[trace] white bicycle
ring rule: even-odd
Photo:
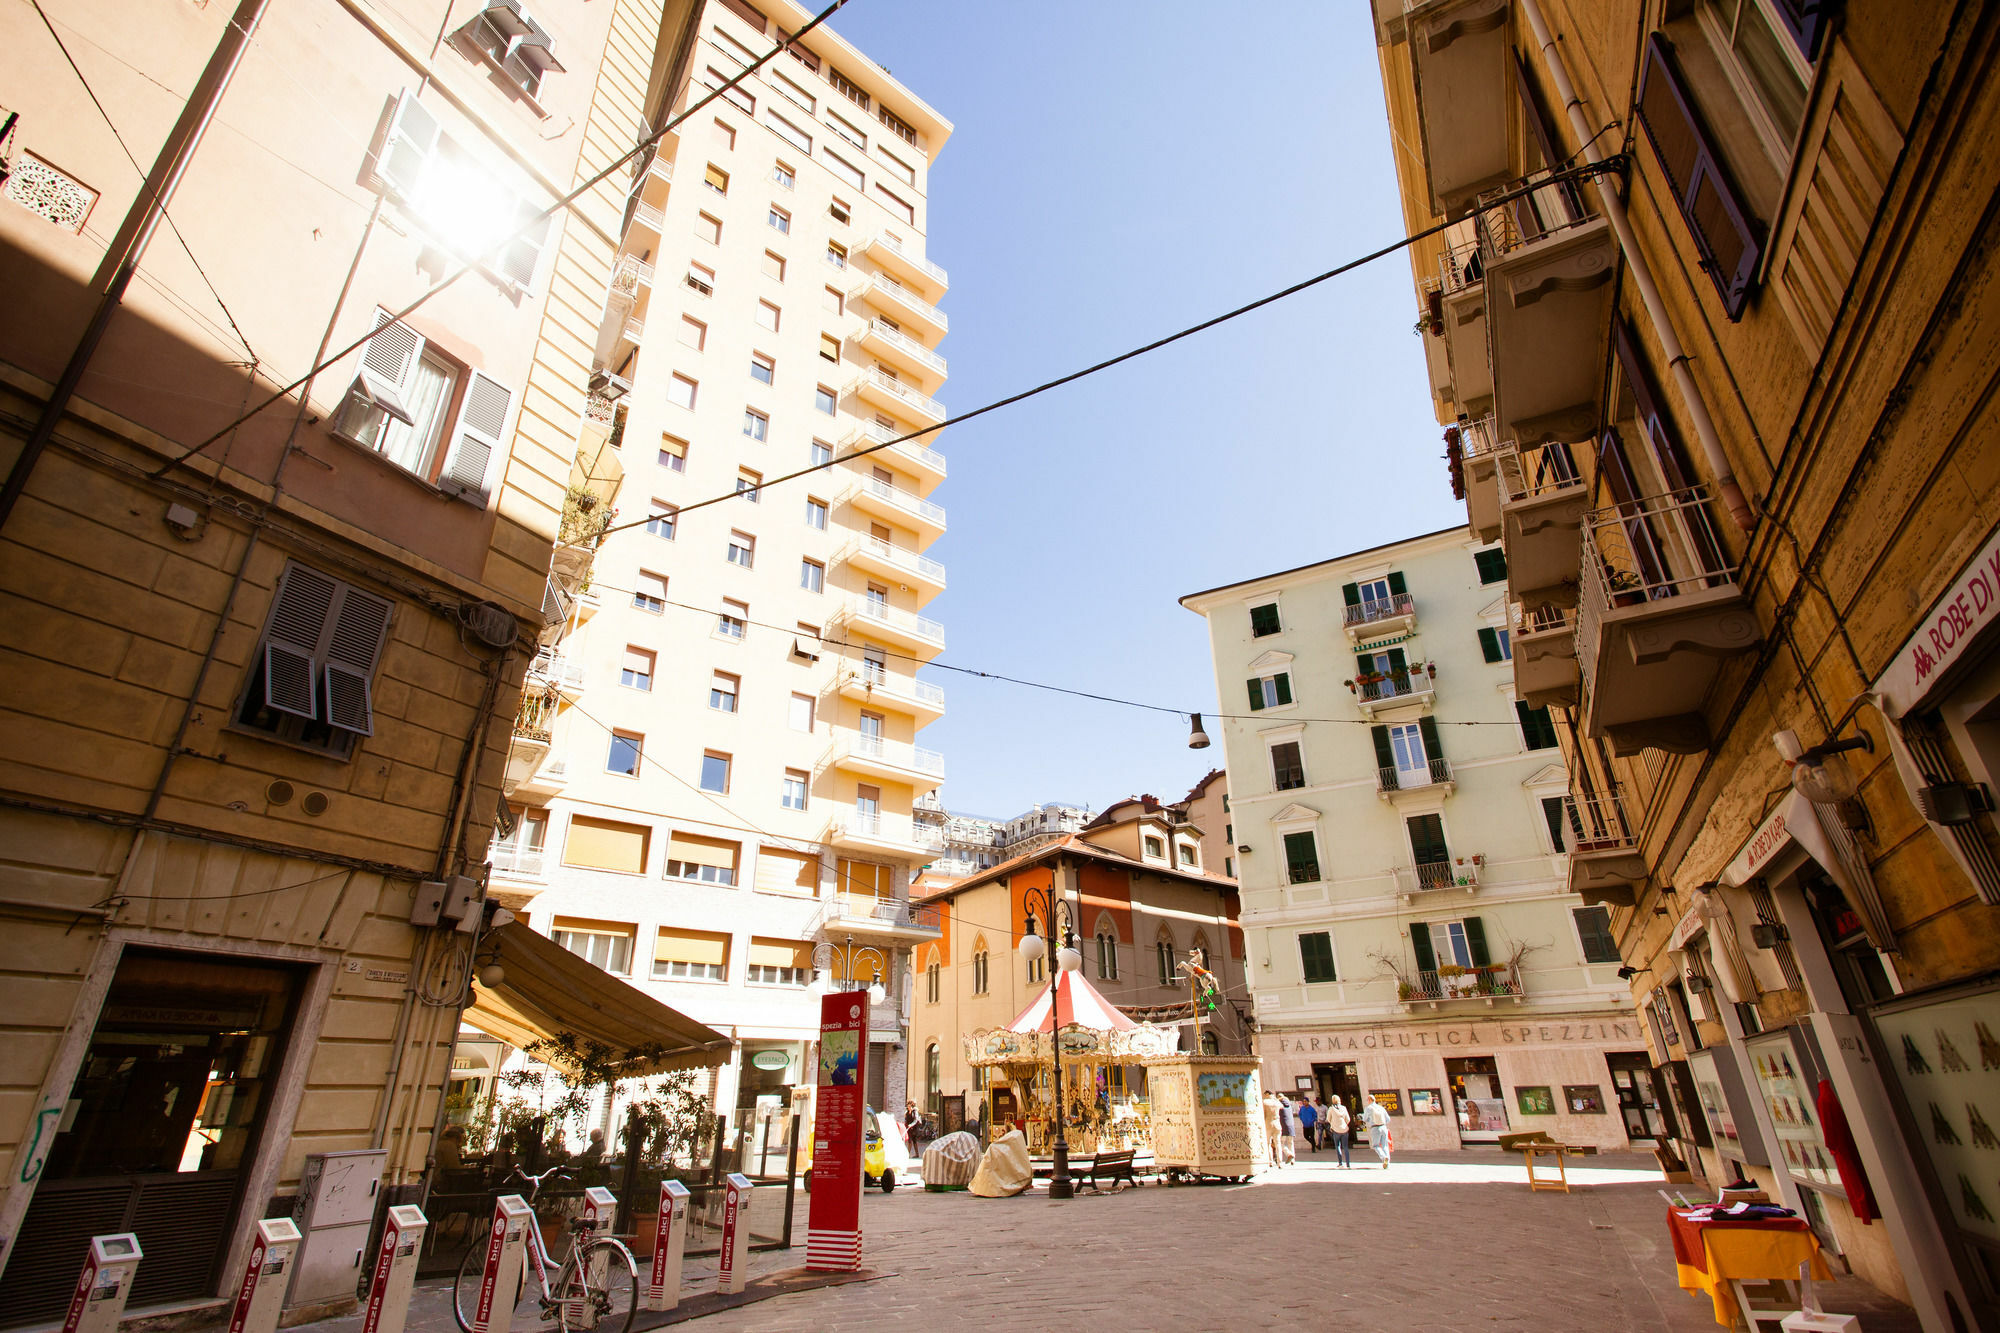
[[[569,1224],[572,1237],[568,1253],[558,1265],[549,1254],[532,1206],[544,1181],[567,1171],[554,1167],[533,1177],[517,1168],[513,1176],[528,1186],[523,1196],[532,1207],[527,1219],[527,1250],[513,1297],[518,1325],[531,1315],[546,1328],[558,1328],[567,1333],[627,1333],[636,1312],[638,1281],[636,1263],[628,1247],[618,1237],[598,1236],[592,1224],[580,1218]],[[456,1321],[463,1333],[474,1333],[483,1286],[486,1244],[469,1246],[455,1279],[453,1304]]]

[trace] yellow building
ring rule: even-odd
[[[2000,689],[1994,572],[2000,493],[1987,429],[1999,88],[1992,75],[1996,6],[1799,5],[1771,0],[1610,7],[1566,0],[1375,0],[1374,14],[1405,215],[1412,231],[1443,228],[1411,248],[1419,329],[1453,476],[1476,536],[1505,543],[1516,687],[1529,702],[1554,706],[1576,811],[1571,886],[1612,912],[1682,1160],[1710,1184],[1746,1173],[1808,1218],[1824,1247],[1873,1284],[1912,1303],[1927,1329],[1990,1325],[2000,1316],[2000,1188],[1967,1144],[1992,1145],[1991,1112],[1952,1081],[2000,1030],[2000,842],[1991,816],[1994,749],[1985,720]],[[1856,1144],[1848,1158],[1826,1120],[1836,1105]]]
[[[634,125],[661,109],[656,55],[680,44],[686,7],[628,0],[527,14],[514,2],[134,7],[84,1],[0,16],[15,66],[0,114],[0,466],[0,581],[6,596],[5,726],[0,731],[0,903],[10,958],[1,979],[0,1139],[10,1164],[0,1194],[0,1324],[60,1317],[90,1234],[137,1230],[145,1251],[130,1309],[212,1311],[241,1271],[255,1219],[288,1210],[310,1153],[380,1150],[384,1198],[409,1199],[425,1171],[472,959],[486,852],[523,671],[580,581],[580,561],[549,572],[566,508],[579,531],[616,490],[620,469],[585,412],[592,345],[610,284],[628,177],[622,172],[542,223],[537,215],[628,150]],[[470,259],[475,265],[399,325],[381,324]],[[244,415],[338,353],[302,390]]]

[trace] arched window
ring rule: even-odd
[[[939,1045],[934,1042],[928,1045],[925,1058],[926,1062],[926,1110],[933,1115],[941,1112],[941,1063]]]
[[[1045,980],[1045,965],[1050,953],[1055,947],[1054,941],[1042,932],[1037,918],[1030,914],[1029,921],[1030,932],[1044,938],[1045,946],[1042,956],[1027,961],[1027,979],[1030,984],[1038,984]]]
[[[1177,981],[1175,972],[1176,962],[1171,935],[1163,928],[1156,943],[1156,956],[1158,971],[1158,978],[1160,986],[1174,986]]]
[[[1201,956],[1201,965],[1214,972],[1214,959],[1204,932],[1197,929],[1192,942],[1192,948],[1199,951]]]
[[[989,971],[989,953],[987,943],[982,936],[974,940],[972,958],[973,982],[972,990],[974,994],[983,995],[988,993]]]
[[[1116,980],[1118,976],[1117,949],[1116,935],[1107,927],[1101,927],[1096,937],[1097,957],[1097,973],[1100,980]]]
[[[936,1004],[940,1001],[941,987],[941,965],[934,950],[926,970],[927,1000],[929,1004]]]
[[[1218,1038],[1213,1031],[1203,1030],[1200,1039],[1201,1053],[1205,1055],[1220,1055]]]

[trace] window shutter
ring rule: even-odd
[[[1373,653],[1361,652],[1356,654],[1356,669],[1359,674],[1371,674],[1375,669],[1375,659]]]
[[[1407,594],[1406,582],[1401,571],[1391,571],[1387,576],[1387,582],[1392,596],[1402,596]]]
[[[1288,673],[1279,673],[1274,677],[1277,697],[1275,702],[1279,705],[1286,705],[1292,703],[1292,697]]]
[[[1265,706],[1262,693],[1261,680],[1257,678],[1251,678],[1246,682],[1250,701],[1250,708],[1254,711],[1260,710]]]
[[[391,615],[391,602],[353,587],[346,587],[333,616],[325,657],[326,720],[334,726],[372,737],[372,706],[371,681]]]
[[[438,485],[482,509],[488,502],[486,481],[493,455],[500,450],[512,392],[480,372],[472,371],[457,424],[457,433]]]
[[[1410,939],[1419,972],[1433,972],[1437,969],[1436,958],[1431,944],[1428,923],[1415,923],[1410,928]]]
[[[271,708],[309,720],[317,720],[316,698],[316,654],[340,586],[336,581],[305,566],[289,565],[284,572],[274,599],[264,646],[265,686],[264,703]]]
[[[1387,769],[1394,769],[1394,757],[1387,725],[1375,725],[1370,728],[1376,755],[1378,768]]]
[[[1406,827],[1410,840],[1413,858],[1418,864],[1435,864],[1450,859],[1443,835],[1441,817],[1435,814],[1408,817]]]
[[[1715,283],[1730,321],[1740,319],[1762,249],[1762,225],[1748,214],[1731,184],[1679,73],[1669,42],[1656,31],[1648,39],[1638,99],[1638,112],[1694,240],[1702,264]]]
[[[407,326],[392,323],[388,312],[377,310],[377,330],[364,345],[361,370],[330,422],[329,429],[355,439],[378,419],[371,415],[379,412],[411,426],[415,420],[402,399],[409,377],[425,341]]]
[[[379,182],[392,193],[406,200],[415,195],[430,156],[436,151],[441,132],[439,123],[411,91],[400,94],[376,162],[376,176]]]
[[[1434,716],[1426,715],[1418,719],[1419,728],[1427,759],[1434,760],[1442,758],[1442,752]]]
[[[1344,604],[1348,606],[1357,606],[1361,600],[1357,583],[1348,583],[1343,585],[1342,591]]]
[[[1391,673],[1407,673],[1407,661],[1404,651],[1400,648],[1392,648],[1388,650],[1389,668]]]
[[[1465,917],[1462,922],[1473,967],[1488,967],[1491,961],[1481,919],[1477,917]]]
[[[1499,645],[1497,630],[1488,627],[1479,629],[1478,634],[1485,662],[1496,663],[1503,660]]]
[[[1816,60],[1820,44],[1838,0],[1773,0],[1772,8],[1809,63]]]
[[[522,288],[532,287],[542,252],[547,243],[554,220],[555,214],[543,215],[542,210],[523,200],[517,205],[515,223],[518,231],[509,241],[496,262],[499,272],[509,281]]]
[[[1563,851],[1567,846],[1563,834],[1563,802],[1561,797],[1543,797],[1541,803],[1553,847]]]

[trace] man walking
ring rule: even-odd
[[[1349,1147],[1349,1131],[1351,1127],[1351,1116],[1343,1100],[1337,1096],[1329,1102],[1323,1119],[1324,1133],[1332,1142],[1338,1164],[1344,1168],[1351,1167]]]
[[[1291,1165],[1296,1163],[1296,1136],[1297,1129],[1296,1112],[1285,1095],[1279,1093],[1278,1100],[1279,1134],[1279,1165]]]
[[[1310,1093],[1301,1098],[1298,1112],[1303,1138],[1308,1149],[1316,1151],[1319,1146],[1317,1134],[1319,1119],[1319,1112]]]
[[[1392,1144],[1388,1112],[1376,1098],[1371,1095],[1364,1113],[1364,1118],[1368,1133],[1371,1147],[1382,1163],[1384,1169],[1388,1169],[1391,1160]]]

